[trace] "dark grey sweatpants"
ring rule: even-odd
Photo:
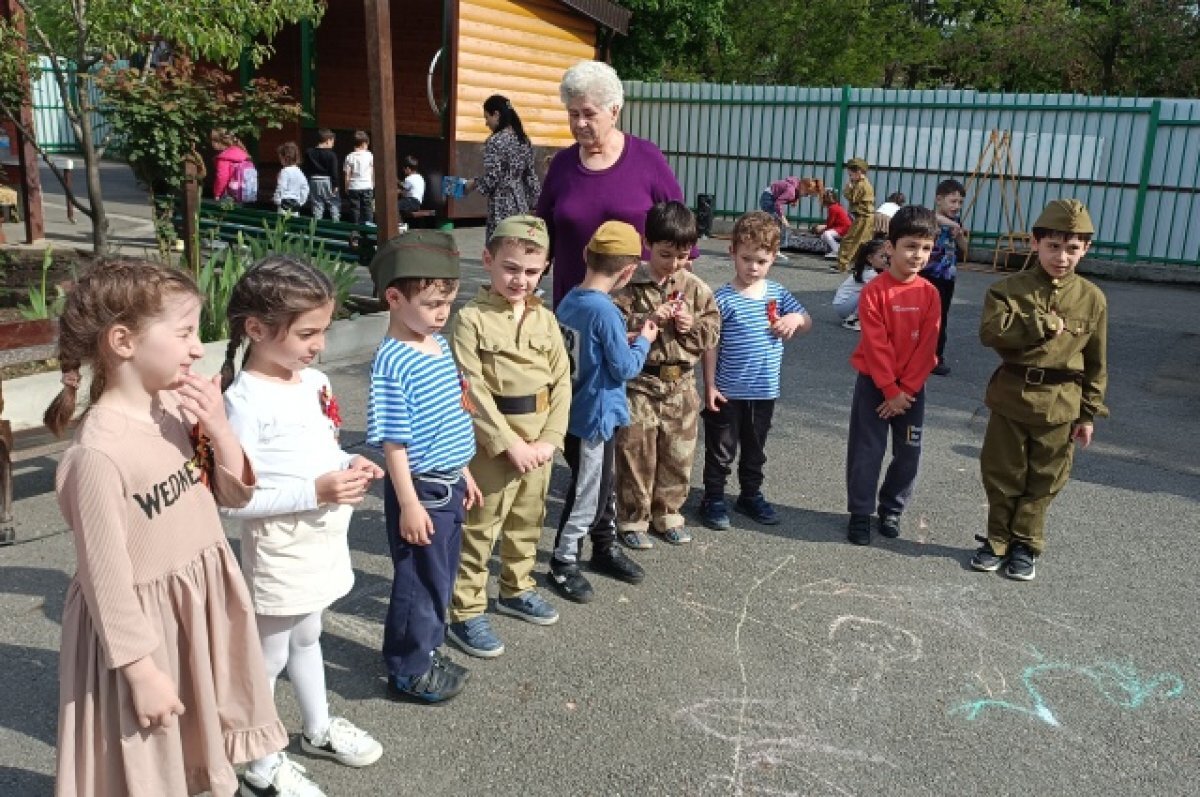
[[[856,380],[851,406],[846,471],[848,510],[851,514],[870,515],[876,513],[901,514],[913,492],[920,462],[925,395],[923,389],[915,396],[911,408],[903,414],[888,420],[881,419],[875,409],[886,399],[869,377],[860,373]],[[892,440],[892,458],[881,487],[876,490],[890,432]]]

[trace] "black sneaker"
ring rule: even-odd
[[[869,545],[871,540],[871,517],[867,515],[851,514],[847,528],[847,538],[853,544],[863,546]]]
[[[548,583],[563,597],[576,603],[589,603],[595,598],[594,590],[576,563],[561,563],[553,558],[550,563]]]
[[[732,526],[725,500],[721,498],[704,498],[701,502],[699,512],[703,524],[708,528],[715,530],[727,530]]]
[[[982,543],[975,553],[970,561],[970,566],[977,571],[986,572],[994,572],[1000,569],[1006,557],[1000,556],[995,553],[992,548],[986,537],[981,537],[977,536],[976,539]]]
[[[932,370],[932,374],[942,376],[946,376],[950,375],[951,371],[950,367],[942,360],[939,361]]]
[[[603,550],[594,550],[591,559],[591,568],[596,571],[628,584],[639,584],[644,580],[645,574],[644,570],[624,553],[618,545],[614,544]]]
[[[1009,578],[1024,581],[1030,581],[1035,578],[1036,570],[1036,556],[1024,545],[1019,543],[1012,546],[1009,552],[1008,563],[1003,574]]]
[[[735,501],[735,509],[739,512],[764,525],[778,525],[781,521],[775,509],[760,492],[754,495],[742,495]]]
[[[888,538],[896,538],[901,534],[900,513],[890,513],[880,512],[878,518],[879,519],[878,530],[881,535]]]
[[[429,669],[421,675],[398,678],[388,680],[388,692],[393,699],[407,699],[422,703],[431,704],[444,702],[454,697],[462,690],[469,676],[466,670],[454,664],[435,652]]]

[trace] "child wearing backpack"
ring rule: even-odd
[[[213,197],[219,200],[228,198],[239,204],[249,204],[257,201],[257,172],[249,155],[237,137],[223,129],[215,129],[211,135],[211,143],[217,154],[214,161],[214,174]]]

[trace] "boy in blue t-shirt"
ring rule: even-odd
[[[957,263],[966,257],[968,249],[968,239],[959,219],[965,196],[965,186],[954,178],[940,181],[936,188],[934,209],[939,227],[939,232],[927,265],[919,274],[937,288],[941,306],[941,319],[936,351],[937,363],[932,372],[934,375],[947,376],[951,373],[944,356],[947,337],[947,322],[956,283]]]
[[[460,273],[458,253],[449,234],[432,230],[413,232],[392,240],[379,249],[370,266],[376,289],[389,308],[389,327],[372,363],[367,414],[367,443],[383,449],[388,477],[385,481],[385,524],[394,567],[393,584],[384,631],[383,656],[388,672],[388,689],[392,695],[434,704],[454,697],[464,686],[468,672],[438,652],[445,638],[445,618],[456,577],[465,510],[483,500],[467,466],[475,452],[474,428],[464,403],[464,385],[448,344],[438,333],[444,327],[457,292]]]
[[[617,546],[614,480],[616,428],[630,423],[624,383],[640,373],[659,328],[649,317],[632,343],[627,336],[624,319],[609,294],[627,284],[640,262],[642,247],[640,234],[629,223],[610,221],[600,226],[590,240],[586,252],[587,271],[584,280],[561,300],[556,311],[571,365],[573,396],[563,454],[572,472],[550,564],[550,584],[565,598],[585,604],[594,598],[594,590],[579,569],[578,561],[584,535],[592,537],[591,569],[631,584],[641,583],[645,572]]]
[[[730,252],[736,269],[733,280],[714,292],[721,318],[721,333],[718,347],[704,354],[705,404],[704,418],[705,432],[704,496],[700,510],[702,523],[719,531],[731,527],[724,495],[726,481],[741,447],[738,471],[740,494],[734,508],[762,524],[779,524],[778,514],[761,493],[766,439],[780,387],[783,341],[810,330],[812,323],[802,304],[783,286],[765,278],[780,248],[780,227],[769,214],[757,210],[740,216],[733,228]]]

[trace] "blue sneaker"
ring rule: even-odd
[[[735,509],[741,513],[764,525],[776,525],[780,524],[780,519],[774,508],[760,492],[751,496],[743,495],[738,498],[735,504]]]
[[[394,677],[388,679],[388,693],[394,699],[406,699],[428,704],[440,703],[451,699],[461,692],[470,675],[466,670],[451,663],[439,655],[432,655],[430,668],[424,673],[416,676]]]
[[[731,523],[726,503],[723,498],[704,498],[701,502],[699,511],[701,520],[706,527],[716,530],[727,530],[731,527]]]
[[[495,634],[486,615],[481,614],[465,621],[450,623],[447,628],[447,640],[469,655],[481,658],[493,658],[502,655],[505,649],[503,643]]]
[[[558,621],[559,615],[556,609],[542,598],[535,590],[531,589],[523,593],[509,598],[501,598],[497,600],[497,611],[526,621],[536,625],[552,625]]]

